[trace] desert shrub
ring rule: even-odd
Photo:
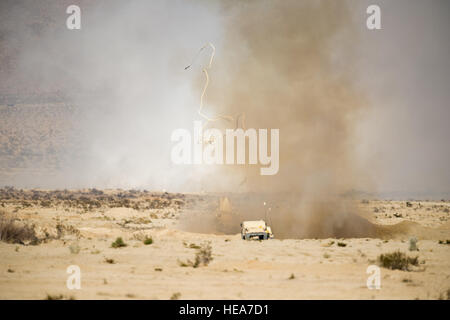
[[[27,208],[32,206],[32,204],[27,201],[22,201],[21,203],[23,208]]]
[[[56,227],[57,235],[57,239],[63,238],[62,237],[66,234],[72,234],[77,236],[78,237],[82,236],[81,235],[80,231],[74,227],[70,225],[66,225],[59,223],[57,223]]]
[[[413,237],[409,239],[409,251],[418,251],[417,242],[418,241],[417,238]]]
[[[41,200],[41,204],[40,202],[41,207],[47,208],[51,206],[51,201],[49,200]]]
[[[170,300],[178,300],[180,298],[181,294],[182,293],[177,292],[175,293],[171,296]]]
[[[128,245],[123,241],[124,240],[120,237],[118,237],[111,245],[111,247],[116,248],[124,247]]]
[[[109,264],[115,264],[115,260],[111,258],[105,258],[105,262]]]
[[[212,256],[212,248],[209,242],[201,246],[198,250],[196,254],[194,263],[193,267],[195,268],[201,265],[207,266],[213,259]]]
[[[178,260],[179,265],[183,267],[187,267],[190,266],[194,268],[196,268],[202,265],[206,266],[213,260],[212,253],[212,248],[209,242],[208,243],[201,245],[197,250],[194,261],[187,260],[187,262],[185,262]]]
[[[339,242],[336,244],[340,247],[346,247],[347,245],[347,244],[343,242]]]
[[[0,218],[0,240],[9,243],[15,243],[24,244],[28,242],[32,244],[37,244],[39,241],[37,237],[33,228],[29,226],[25,225],[20,225],[15,223],[14,220],[5,218]]]
[[[378,257],[378,261],[380,266],[393,270],[397,270],[410,271],[410,265],[417,266],[419,263],[418,257],[408,257],[406,254],[399,251],[396,251],[391,253],[382,254]]]
[[[143,240],[144,245],[149,245],[153,243],[153,241],[152,237],[148,237]]]

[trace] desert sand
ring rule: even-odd
[[[75,299],[396,299],[445,299],[450,286],[450,246],[446,241],[450,236],[449,212],[450,201],[420,201],[352,200],[363,218],[381,230],[376,237],[305,239],[287,239],[277,237],[277,226],[272,226],[276,238],[265,241],[243,241],[239,233],[225,234],[218,232],[203,233],[190,231],[184,222],[191,216],[206,217],[204,221],[216,214],[221,194],[176,194],[109,190],[47,191],[3,189],[0,207],[2,218],[12,218],[17,225],[28,225],[33,227],[39,240],[37,244],[0,242],[0,299],[43,299],[52,298]],[[381,289],[367,289],[367,266],[377,264],[378,255],[399,250],[413,257],[418,256],[419,265],[408,271],[381,269]],[[212,262],[195,268],[185,263],[193,261],[199,246],[208,243],[212,248]],[[69,265],[78,265],[81,271],[81,289],[69,290],[65,284],[69,275],[66,271]],[[120,236],[127,245],[118,249],[110,246]],[[418,251],[409,251],[411,237],[417,237]],[[144,244],[142,240],[151,237],[152,244]],[[202,218],[197,218],[196,223],[202,224]]]

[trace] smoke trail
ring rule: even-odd
[[[208,117],[203,111],[203,103],[205,94],[209,84],[209,77],[208,70],[211,69],[216,49],[214,45],[210,41],[202,47],[200,49],[189,65],[184,68],[186,70],[190,68],[193,64],[203,49],[207,48],[209,46],[212,50],[208,65],[201,70],[205,75],[205,81],[202,92],[200,98],[200,105],[198,111],[197,111],[200,116],[207,121],[202,125],[204,129],[210,122],[214,122],[222,119],[230,122],[235,121],[235,128],[238,128],[239,122],[239,118],[241,118],[243,128],[245,129],[245,113],[239,113],[235,118],[229,115],[219,115],[214,118]]]

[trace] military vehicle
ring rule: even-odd
[[[266,222],[262,220],[258,220],[256,221],[245,221],[241,223],[241,236],[243,240],[249,240],[255,238],[259,239],[260,240],[267,240],[274,237],[271,229],[270,226],[267,226]]]

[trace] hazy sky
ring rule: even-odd
[[[1,90],[50,90],[56,86],[84,110],[91,108],[78,129],[89,141],[83,160],[72,162],[61,178],[48,184],[53,187],[112,186],[184,189],[196,182],[203,186],[214,172],[213,168],[175,167],[170,163],[170,132],[177,127],[191,128],[193,120],[198,120],[196,113],[200,88],[202,84],[201,65],[207,58],[201,57],[197,65],[187,72],[183,70],[201,46],[211,40],[217,47],[215,64],[219,65],[237,53],[229,46],[230,24],[235,14],[245,11],[246,5],[237,1],[100,1],[96,2],[76,1],[4,1],[1,6],[1,52],[13,53],[12,61],[2,61]],[[371,191],[412,193],[450,193],[450,61],[450,2],[445,0],[397,0],[355,1],[348,1],[351,11],[348,22],[358,35],[352,46],[351,60],[343,62],[341,67],[351,69],[352,81],[367,105],[357,126],[359,145],[355,146],[361,164],[373,179]],[[65,27],[65,7],[73,3],[82,6],[82,31],[68,31]],[[378,4],[381,8],[382,30],[367,30],[365,8],[370,4]],[[79,97],[91,91],[100,92],[101,100],[85,104]],[[268,15],[283,24],[283,18],[274,11]],[[46,20],[44,27],[36,27],[43,16]],[[313,29],[308,40],[315,41]],[[336,19],[338,23],[347,25],[346,20]],[[242,47],[248,44],[242,36]],[[35,181],[21,184],[33,186]],[[363,183],[354,187],[366,187]]]
[[[378,3],[382,11],[382,30],[372,31],[364,30],[359,65],[361,72],[361,79],[372,106],[372,112],[368,114],[362,129],[367,135],[366,148],[369,152],[365,155],[377,159],[378,165],[382,169],[378,178],[379,190],[384,192],[395,191],[432,193],[437,192],[450,193],[450,171],[448,167],[450,159],[450,40],[448,33],[450,29],[450,2],[443,0],[422,1],[415,0],[385,1],[370,1],[366,3]]]

